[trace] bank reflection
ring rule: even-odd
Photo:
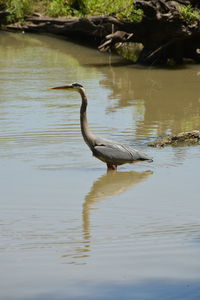
[[[91,214],[92,210],[95,206],[98,203],[102,200],[108,197],[120,194],[132,187],[147,179],[153,172],[149,170],[148,171],[140,172],[133,171],[125,172],[109,172],[97,179],[93,184],[89,193],[85,196],[85,200],[83,206],[82,214],[83,222],[83,238],[85,243],[84,250],[82,248],[83,254],[90,251],[91,237],[91,229],[93,225],[91,224],[90,219]]]
[[[117,110],[130,106],[133,111],[133,128],[136,138],[144,137],[161,136],[170,133],[174,134],[183,131],[199,129],[200,125],[200,88],[200,75],[198,66],[189,66],[173,69],[158,69],[142,68],[131,65],[127,65],[126,61],[116,56],[100,53],[92,49],[78,45],[74,48],[74,44],[63,40],[57,40],[50,37],[31,36],[25,35],[7,34],[5,39],[4,34],[0,38],[2,49],[7,48],[5,60],[12,62],[20,51],[24,51],[24,47],[28,47],[28,57],[34,56],[36,46],[40,51],[49,50],[56,50],[56,56],[52,51],[47,51],[48,59],[45,60],[44,67],[48,67],[48,73],[53,67],[58,68],[61,60],[67,67],[67,81],[86,81],[86,89],[91,80],[99,73],[103,74],[104,79],[99,81],[101,86],[109,91],[107,113],[113,113]],[[80,71],[74,74],[74,69],[81,66],[81,78]],[[7,87],[7,81],[3,81],[0,85]],[[73,71],[72,79],[68,74]],[[38,60],[38,63],[43,64],[44,62]],[[15,46],[15,51],[11,50]],[[7,46],[12,45],[12,47]]]
[[[108,111],[113,112],[124,107],[131,106],[134,108],[133,119],[136,128],[135,132],[137,137],[154,135],[159,136],[168,133],[175,133],[183,131],[198,129],[200,126],[200,92],[199,88],[200,80],[200,76],[197,68],[187,68],[170,70],[162,69],[156,69],[148,70],[131,67],[116,68],[114,67],[106,70],[106,78],[100,83],[110,90],[109,98],[116,100],[111,102]]]

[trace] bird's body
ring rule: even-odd
[[[107,139],[96,138],[93,146],[91,150],[92,150],[94,156],[102,161],[106,163],[109,169],[116,169],[118,165],[121,165],[127,163],[133,163],[140,160],[151,160],[148,156],[143,153],[138,151],[127,145],[121,144],[113,141],[105,140]]]
[[[119,143],[94,136],[90,131],[88,125],[86,112],[87,106],[87,98],[83,86],[77,83],[73,84],[59,87],[52,88],[55,89],[67,89],[74,90],[80,93],[82,100],[80,111],[80,119],[81,129],[82,135],[86,143],[89,147],[95,157],[107,164],[107,168],[110,170],[116,170],[118,165],[121,165],[127,163],[133,163],[137,161],[142,161],[146,160],[151,162],[153,160],[145,154],[128,146]]]

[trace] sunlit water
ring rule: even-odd
[[[0,212],[0,300],[91,299],[200,299],[200,203],[199,188],[200,146],[155,149],[147,147],[147,142],[162,135],[200,128],[200,66],[188,66],[178,69],[164,69],[141,68],[126,64],[122,59],[51,37],[5,33],[0,32],[0,183],[1,187]],[[85,86],[89,100],[88,116],[91,129],[95,134],[121,142],[141,149],[154,157],[154,162],[150,164],[145,162],[121,166],[117,173],[106,173],[106,168],[104,164],[92,157],[80,134],[79,117],[80,98],[78,94],[49,88],[65,83],[79,82]]]

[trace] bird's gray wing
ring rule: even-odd
[[[139,151],[135,150],[132,148],[124,145],[118,144],[111,144],[107,143],[109,144],[101,144],[94,147],[94,149],[93,154],[100,159],[106,162],[112,163],[121,164],[128,162],[131,162],[142,159],[140,154]]]
[[[133,160],[146,160],[153,161],[152,157],[149,156],[143,152],[135,149],[127,145],[120,145],[129,152],[132,156]]]

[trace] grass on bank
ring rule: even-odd
[[[182,19],[185,20],[188,24],[192,24],[193,23],[197,20],[200,19],[200,13],[197,11],[193,9],[191,5],[180,5],[179,9],[179,13],[180,13]]]
[[[142,19],[143,11],[134,9],[133,0],[125,0],[127,1],[119,0],[108,1],[102,0],[0,0],[0,10],[7,10],[10,14],[9,21],[23,20],[25,16],[33,14],[35,12],[48,16],[53,17],[67,17],[71,16],[84,17],[95,15],[112,14],[119,19],[140,22]],[[194,9],[191,5],[180,5],[178,10],[180,15],[180,18],[189,24],[194,23],[198,19],[200,19],[200,13]]]
[[[6,10],[10,12],[10,21],[23,20],[26,16],[31,14],[35,12],[48,16],[53,17],[65,17],[72,16],[83,17],[95,15],[114,14],[117,18],[125,20],[137,21],[141,21],[142,17],[142,10],[134,10],[133,0],[129,0],[125,1],[121,0],[113,0],[112,2],[103,0],[0,0],[0,10]]]

